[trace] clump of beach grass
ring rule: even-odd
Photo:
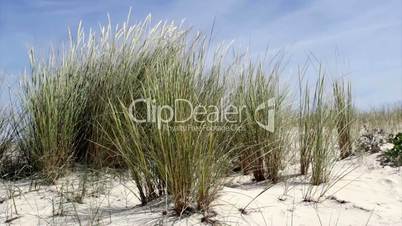
[[[335,160],[334,151],[333,140],[335,121],[334,114],[330,106],[325,97],[325,75],[320,66],[319,77],[316,82],[315,89],[312,101],[312,121],[313,126],[312,128],[314,132],[312,144],[312,159],[311,166],[312,170],[311,183],[314,185],[318,185],[327,182],[330,174],[330,170]]]
[[[79,114],[82,107],[83,107],[79,89],[76,85],[75,81],[69,77],[59,76],[61,74],[68,74],[67,68],[56,71],[52,67],[52,63],[48,65],[37,62],[32,50],[31,53],[32,76],[25,80],[23,86],[22,111],[20,114],[19,143],[21,150],[27,157],[32,168],[38,170],[47,182],[52,183],[65,172],[71,162],[75,148],[76,134],[75,130],[79,120]],[[52,62],[52,57],[49,62]]]
[[[336,116],[325,91],[326,85],[325,72],[320,64],[318,71],[318,77],[315,83],[313,93],[310,92],[310,88],[307,81],[304,85],[302,79],[308,68],[301,68],[299,71],[299,87],[300,95],[299,118],[299,137],[300,171],[302,175],[307,175],[308,171],[311,165],[311,171],[310,184],[317,185],[327,182],[330,175],[330,172],[335,162],[335,158],[333,142],[334,130],[336,122]]]
[[[279,79],[280,63],[276,62],[269,73],[265,73],[261,64],[254,65],[250,64],[242,69],[240,82],[237,86],[233,96],[234,102],[237,106],[242,106],[242,114],[243,120],[240,124],[242,131],[236,135],[236,140],[241,147],[239,155],[241,163],[244,173],[252,173],[255,180],[259,182],[268,178],[275,182],[278,181],[278,174],[281,167],[285,149],[286,137],[283,117],[284,115],[284,102],[288,92],[279,88]]]
[[[298,130],[299,138],[299,148],[300,160],[299,158],[300,166],[300,173],[303,175],[307,175],[310,165],[312,156],[312,146],[314,139],[313,121],[312,114],[311,110],[310,89],[308,82],[303,85],[303,78],[305,75],[307,67],[299,67],[298,71],[299,75],[299,111],[298,120],[299,126],[298,124],[299,132]]]
[[[353,140],[352,135],[353,131],[352,130],[354,123],[354,111],[352,101],[352,91],[350,82],[346,84],[341,80],[336,80],[333,84],[334,105],[337,125],[336,124],[338,135],[338,143],[340,150],[340,158],[343,159],[349,156],[352,152],[352,148]]]
[[[138,118],[144,118],[145,107],[136,106],[134,110],[121,102],[117,104],[110,103],[112,114],[111,131],[105,131],[115,149],[119,151],[133,175],[140,193],[142,203],[146,204],[149,200],[162,195],[171,195],[175,212],[179,214],[196,209],[207,212],[211,203],[215,198],[222,184],[221,179],[228,169],[229,157],[228,157],[230,134],[221,131],[209,130],[208,126],[215,126],[220,124],[209,125],[206,121],[206,113],[198,115],[197,120],[191,120],[183,124],[168,120],[172,113],[167,109],[160,109],[160,114],[155,124],[151,122],[141,124],[133,121],[133,117]],[[216,60],[210,71],[204,72],[205,63],[204,58],[204,42],[202,37],[196,37],[190,44],[186,44],[186,37],[184,35],[170,41],[169,46],[158,51],[146,69],[144,80],[141,87],[134,96],[139,96],[149,101],[146,105],[159,106],[175,106],[175,117],[182,119],[191,114],[191,109],[185,104],[175,102],[179,99],[189,101],[194,106],[218,106],[224,97],[224,87],[222,81],[221,63],[218,57],[214,57]],[[159,29],[168,30],[177,35],[182,34],[182,30],[172,25],[168,25]]]
[[[163,48],[163,36],[168,34],[169,30],[162,30],[163,24],[157,25],[158,29],[145,33],[150,23],[150,16],[144,21],[128,28],[128,22],[113,30],[111,24],[101,27],[98,34],[91,30],[86,33],[80,23],[75,34],[70,31],[67,47],[58,54],[51,52],[49,58],[45,60],[36,58],[33,49],[30,54],[31,64],[31,71],[23,83],[23,91],[19,124],[20,148],[28,156],[33,167],[42,172],[50,181],[55,180],[72,161],[79,161],[98,167],[115,167],[124,165],[119,152],[108,148],[109,144],[103,131],[110,120],[110,114],[109,101],[115,102],[120,101],[127,103],[131,100],[133,90],[139,89],[148,64],[158,52],[157,48]]]

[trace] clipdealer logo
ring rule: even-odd
[[[173,123],[182,124],[192,121],[200,123],[211,123],[223,122],[229,124],[241,123],[246,114],[246,105],[238,106],[231,104],[225,106],[222,102],[220,106],[212,105],[193,105],[190,100],[182,99],[175,99],[173,106],[167,105],[157,105],[155,100],[150,98],[140,98],[133,101],[128,108],[131,119],[137,123],[156,123],[159,129],[165,124]],[[272,98],[267,101],[260,104],[255,108],[254,117],[258,126],[270,132],[274,132],[275,126],[274,127],[275,115],[275,99]],[[140,108],[144,109],[145,108],[146,116],[140,117],[136,113]],[[183,116],[180,112],[185,112],[188,114]],[[184,107],[187,111],[182,111]]]

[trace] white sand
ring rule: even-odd
[[[218,215],[211,220],[217,220],[217,225],[304,225],[308,226],[317,225],[402,225],[402,186],[401,167],[397,168],[386,166],[381,166],[377,160],[378,154],[340,161],[333,171],[335,174],[356,166],[357,168],[337,183],[317,202],[304,202],[303,198],[309,189],[313,189],[312,199],[317,199],[323,186],[313,188],[305,183],[305,178],[296,176],[275,185],[252,202],[246,210],[246,214],[241,214],[239,209],[244,207],[253,198],[268,186],[266,182],[258,184],[250,182],[250,177],[244,176],[234,176],[229,178],[218,199],[213,205],[213,209]],[[68,178],[64,178],[55,186],[40,187],[36,190],[30,187],[30,181],[9,182],[1,181],[0,186],[0,225],[11,219],[11,225],[77,225],[79,221],[83,225],[169,225],[173,224],[182,225],[200,225],[202,214],[197,214],[179,219],[170,216],[166,217],[162,215],[165,205],[164,199],[159,200],[144,207],[135,206],[140,203],[128,188],[135,188],[133,184],[125,180],[121,181],[116,178],[104,178],[99,182],[89,184],[85,187],[93,187],[86,193],[93,193],[95,197],[86,196],[81,204],[74,202],[69,202],[59,205],[61,190],[79,194],[80,190],[75,182],[74,189],[72,185],[76,174]],[[11,190],[15,196],[14,201],[7,198]],[[14,208],[14,202],[17,210],[17,214]]]

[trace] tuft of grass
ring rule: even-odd
[[[336,124],[338,135],[338,143],[340,150],[340,158],[343,159],[347,157],[352,154],[353,137],[352,137],[354,121],[355,121],[354,116],[354,111],[352,101],[352,95],[351,84],[350,82],[346,84],[343,80],[338,80],[333,83],[334,107],[335,113],[337,118],[336,120]]]
[[[109,101],[124,101],[128,103],[131,99],[131,92],[138,89],[148,63],[158,51],[155,46],[163,47],[161,38],[170,31],[163,30],[162,25],[158,25],[160,28],[145,34],[150,18],[128,29],[128,22],[115,29],[109,24],[100,28],[99,35],[91,30],[87,36],[80,23],[76,35],[69,32],[69,42],[66,49],[61,50],[62,54],[51,53],[48,60],[37,60],[33,50],[30,52],[31,66],[31,71],[24,82],[19,126],[20,148],[30,160],[34,169],[41,172],[49,181],[53,181],[60,176],[72,161],[83,161],[96,167],[119,166],[125,165],[117,152],[104,147],[110,146],[103,132],[107,123],[110,119]]]
[[[239,155],[240,159],[240,163],[245,174],[251,172],[256,181],[261,181],[268,178],[275,182],[278,181],[279,170],[282,166],[282,161],[284,156],[286,139],[286,129],[284,121],[285,104],[284,102],[288,92],[279,88],[279,63],[276,63],[269,75],[266,75],[261,64],[257,66],[251,64],[242,70],[240,82],[237,86],[233,96],[233,101],[236,105],[241,107],[242,122],[238,125],[243,129],[236,136],[237,145],[241,147]],[[271,127],[275,131],[269,131],[257,123]]]
[[[57,76],[61,73],[66,73],[63,68],[59,71],[55,71],[50,67],[36,62],[33,51],[31,51],[32,76],[25,81],[23,87],[24,93],[22,101],[22,109],[19,136],[19,144],[22,151],[27,157],[30,163],[34,169],[38,170],[47,182],[52,183],[63,174],[71,163],[76,143],[76,134],[75,129],[78,122],[80,109],[83,107],[79,89],[76,85],[75,81],[67,77]]]
[[[180,215],[194,209],[208,211],[211,203],[215,198],[222,184],[221,178],[228,171],[230,134],[209,128],[216,126],[224,126],[219,122],[208,124],[205,120],[208,116],[201,112],[196,119],[184,123],[163,121],[171,116],[169,110],[160,108],[160,118],[155,122],[140,123],[133,121],[133,115],[137,118],[144,118],[147,111],[146,106],[137,106],[132,112],[123,101],[117,103],[109,101],[112,119],[104,131],[111,144],[111,148],[118,151],[127,165],[137,185],[142,205],[161,195],[170,195],[176,213]],[[155,54],[144,65],[143,79],[140,88],[131,92],[133,101],[140,97],[149,100],[154,107],[161,106],[175,106],[175,117],[180,120],[188,117],[192,109],[182,102],[175,102],[179,99],[187,100],[194,106],[218,106],[224,97],[223,75],[222,64],[217,54],[210,70],[205,70],[205,44],[202,37],[198,36],[191,38],[187,37],[186,32],[173,25],[166,25],[152,30],[170,31],[169,36],[164,33],[160,34],[161,42],[167,42],[166,46],[157,43]]]
[[[311,163],[312,153],[312,148],[314,140],[314,136],[313,121],[310,96],[310,88],[307,82],[303,86],[303,78],[306,72],[307,68],[299,68],[298,73],[299,71],[299,96],[300,94],[299,103],[298,126],[299,132],[298,130],[299,138],[299,151],[300,157],[299,161],[300,165],[300,171],[301,175],[307,175]]]
[[[326,97],[325,92],[326,87],[325,78],[325,74],[321,66],[319,65],[318,78],[315,84],[314,90],[311,97],[308,84],[302,86],[302,77],[306,71],[306,69],[299,70],[300,74],[300,100],[299,117],[300,167],[301,174],[307,175],[310,164],[311,166],[311,173],[310,184],[317,185],[327,182],[329,178],[331,171],[335,161],[335,157],[333,143],[333,131],[335,127],[336,121],[335,115],[329,102]]]
[[[320,66],[319,78],[316,83],[315,89],[312,101],[312,121],[314,133],[314,138],[312,144],[312,159],[311,166],[312,170],[311,183],[314,185],[318,185],[327,182],[330,174],[330,170],[335,160],[334,155],[334,149],[332,140],[335,121],[333,112],[331,108],[326,101],[324,94],[325,84],[325,75]]]

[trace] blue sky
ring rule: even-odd
[[[95,27],[107,21],[106,14],[110,14],[113,23],[120,23],[124,21],[131,5],[133,21],[143,20],[146,15],[151,14],[154,22],[163,19],[180,21],[185,18],[185,25],[208,33],[215,19],[214,37],[215,42],[235,40],[235,46],[244,49],[248,48],[250,53],[263,55],[267,47],[274,50],[285,50],[290,63],[286,72],[288,79],[298,79],[292,74],[297,64],[302,63],[310,52],[327,65],[331,74],[342,73],[353,82],[356,105],[363,109],[402,101],[402,0],[361,0],[340,0],[336,1],[320,0],[291,0],[287,1],[273,0],[264,1],[228,0],[215,1],[211,0],[197,1],[178,0],[174,1],[96,0],[0,0],[0,71],[9,87],[15,88],[22,70],[28,67],[27,49],[31,47],[46,50],[52,46],[57,46],[66,40],[68,25],[74,29],[81,19],[86,27]]]

